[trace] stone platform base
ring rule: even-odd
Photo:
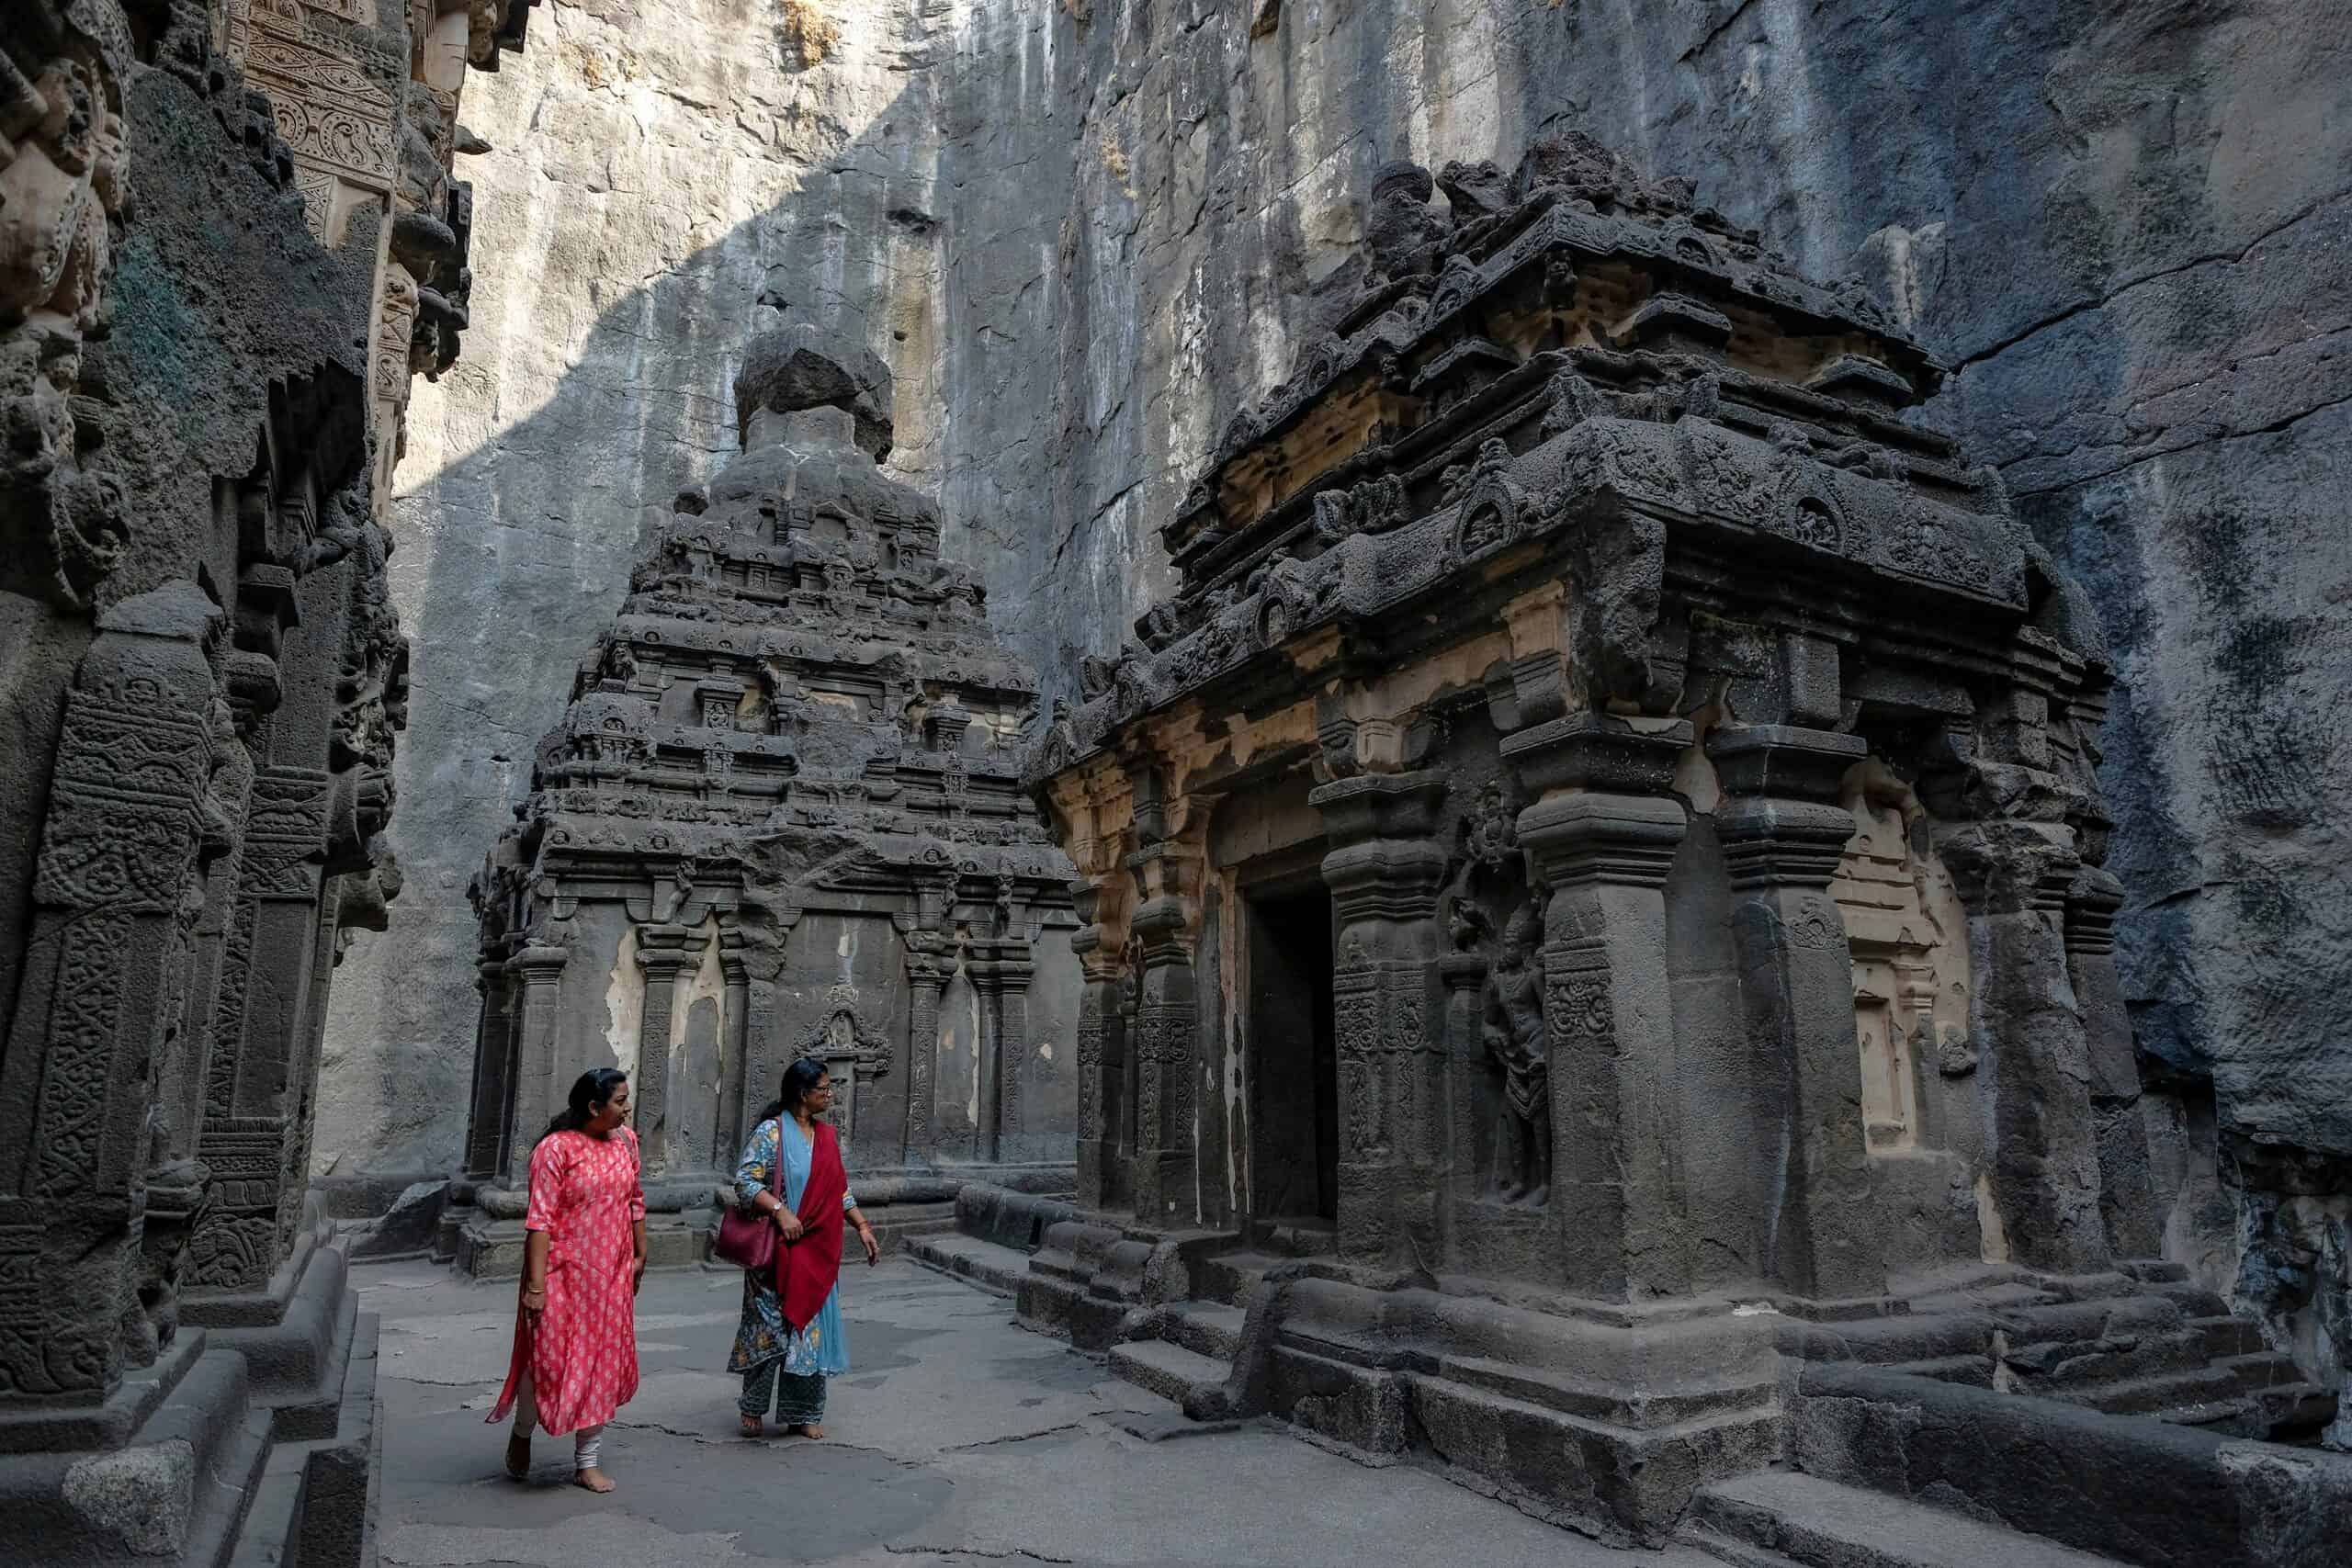
[[[2301,1446],[2333,1418],[2335,1404],[2174,1265],[2144,1262],[2074,1279],[1995,1267],[1880,1298],[1813,1302],[1764,1292],[1613,1304],[1502,1280],[1382,1274],[1317,1255],[1281,1255],[1278,1235],[1156,1232],[1128,1220],[1010,1196],[1001,1206],[1046,1223],[1031,1247],[967,1224],[958,1244],[926,1243],[934,1267],[1011,1285],[1021,1323],[1107,1354],[1114,1372],[1177,1402],[1196,1421],[1272,1415],[1318,1444],[1374,1465],[1413,1464],[1611,1544],[1661,1546],[1679,1537],[1747,1563],[1846,1563],[1832,1531],[1823,1557],[1758,1555],[1725,1534],[1728,1519],[1782,1540],[1811,1540],[1804,1521],[1758,1522],[1716,1495],[1735,1477],[1800,1471],[1907,1504],[1961,1509],[2049,1548],[2104,1551],[2158,1568],[2203,1563],[2352,1563],[2352,1459]],[[2152,1508],[2166,1518],[2158,1539],[2142,1530]],[[2161,1505],[2145,1495],[2154,1475],[2168,1492]]]
[[[154,1366],[130,1374],[104,1406],[77,1412],[13,1412],[0,1419],[0,1522],[9,1546],[4,1560],[59,1568],[155,1568],[160,1564],[372,1568],[377,1437],[376,1316],[356,1311],[342,1250],[328,1240],[328,1221],[315,1208],[291,1261],[267,1289],[251,1294],[195,1296],[184,1303],[182,1330]]]

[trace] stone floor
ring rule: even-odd
[[[847,1275],[842,1292],[854,1371],[833,1384],[827,1441],[740,1438],[724,1364],[741,1292],[736,1275],[677,1269],[650,1278],[637,1307],[642,1387],[608,1431],[605,1462],[620,1489],[601,1499],[567,1485],[569,1442],[542,1438],[532,1484],[503,1479],[502,1435],[482,1424],[508,1357],[514,1285],[464,1283],[422,1262],[358,1269],[365,1307],[382,1314],[381,1386],[386,1436],[379,1545],[386,1567],[718,1568],[755,1561],[907,1567],[1019,1561],[1087,1564],[1415,1564],[1721,1568],[1690,1551],[1613,1551],[1412,1469],[1367,1470],[1275,1430],[1255,1427],[1147,1441],[1125,1430],[1172,1407],[1107,1375],[1100,1363],[1012,1325],[1009,1302],[896,1258]]]

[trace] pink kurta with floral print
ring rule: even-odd
[[[624,1126],[604,1139],[569,1130],[544,1137],[532,1153],[526,1230],[548,1232],[549,1243],[545,1309],[535,1335],[520,1313],[509,1377],[489,1420],[503,1420],[526,1371],[533,1380],[539,1423],[551,1435],[602,1424],[634,1394],[639,1380],[634,1332],[632,1225],[645,1217],[637,1140]]]

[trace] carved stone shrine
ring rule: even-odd
[[[1267,1412],[1381,1461],[1410,1455],[1609,1539],[1660,1541],[1706,1483],[1793,1459],[1806,1400],[1842,1401],[1857,1463],[1918,1467],[1945,1432],[2018,1447],[2048,1409],[2155,1412],[2113,1438],[2158,1474],[2188,1440],[2308,1435],[2334,1407],[2159,1253],[2133,1048],[2111,961],[2108,818],[2093,773],[2111,671],[2085,600],[2021,525],[1996,477],[1911,414],[1940,371],[1859,291],[1819,288],[1671,180],[1651,181],[1587,138],[1535,144],[1514,167],[1386,165],[1366,204],[1363,246],[1286,383],[1234,418],[1163,538],[1179,581],[1035,745],[1026,777],[1080,870],[1079,1213],[1051,1226],[1021,1283],[1021,1310],[1204,1415]],[[1871,1415],[1973,1399],[1958,1426]]]
[[[465,1268],[481,1274],[518,1269],[529,1149],[581,1071],[611,1065],[631,1073],[658,1261],[700,1258],[713,1197],[791,1060],[823,1059],[837,1088],[836,1121],[862,1201],[937,1218],[967,1177],[1068,1190],[1078,1097],[1070,870],[1019,784],[1019,739],[1036,705],[1036,683],[989,631],[978,574],[940,558],[940,516],[932,501],[879,470],[891,441],[890,376],[872,352],[802,322],[755,338],[735,384],[741,452],[703,491],[681,496],[636,569],[621,614],[581,666],[565,717],[540,745],[530,795],[477,879],[482,1004],[466,1162],[444,1230]]]
[[[116,0],[26,0],[0,28],[0,420],[11,434],[0,478],[0,1555],[11,1562],[372,1564],[376,1322],[348,1288],[345,1250],[308,1184],[314,1100],[329,989],[348,931],[381,928],[401,877],[379,837],[391,811],[390,763],[408,703],[408,649],[391,604],[383,506],[410,371],[447,368],[465,300],[464,184],[450,179],[458,77],[520,42],[530,0],[447,7],[359,0],[119,6]],[[364,144],[385,154],[378,186],[355,203],[311,182],[304,148]],[[410,316],[381,331],[385,278],[401,265],[443,289],[426,353]],[[313,88],[337,99],[340,129],[311,138],[304,103],[270,96],[298,53]]]

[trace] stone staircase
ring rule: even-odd
[[[2232,1316],[2222,1298],[2193,1284],[2178,1264],[2135,1263],[2120,1286],[2112,1275],[2074,1294],[2067,1281],[2008,1280],[1919,1295],[1905,1314],[1854,1322],[1794,1325],[1782,1337],[1783,1349],[1815,1359],[1849,1359],[1884,1370],[2000,1392],[2047,1398],[2113,1415],[2141,1416],[2230,1436],[2290,1441],[2311,1436],[2334,1417],[2335,1397],[2302,1376],[2289,1357],[2267,1348],[2255,1324]]]
[[[1336,1242],[1331,1231],[1312,1224],[1279,1224],[1263,1230],[1258,1242],[1202,1256],[1192,1262],[1193,1297],[1152,1313],[1146,1337],[1128,1338],[1109,1348],[1109,1367],[1118,1376],[1183,1406],[1226,1383],[1239,1348],[1250,1300],[1266,1273],[1279,1263],[1300,1257],[1329,1256]]]

